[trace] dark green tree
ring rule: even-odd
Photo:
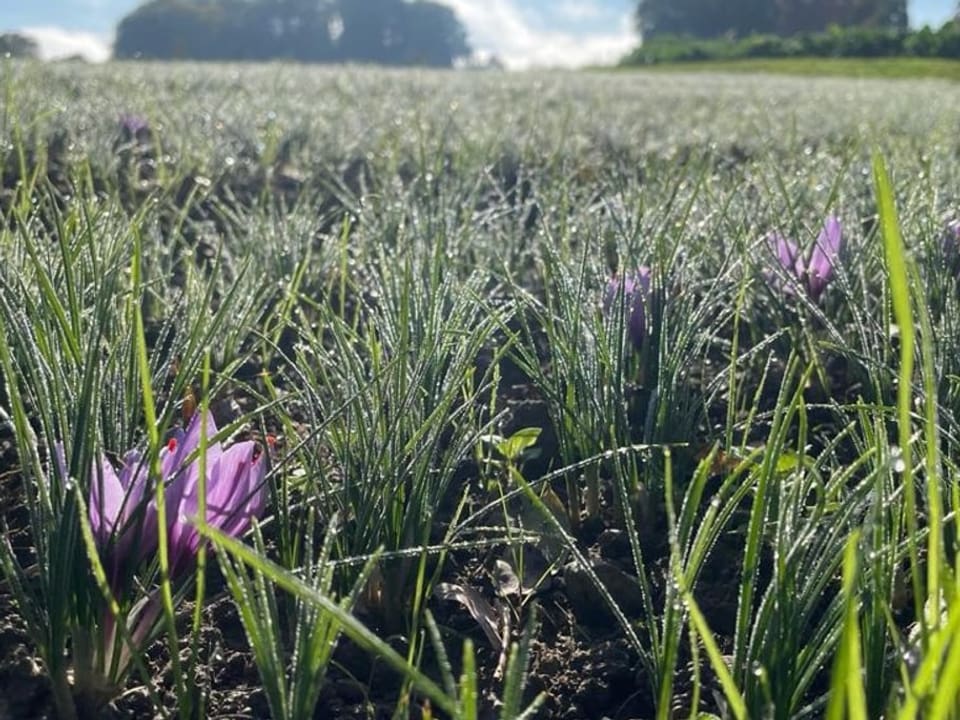
[[[823,30],[832,25],[898,29],[905,30],[907,26],[907,0],[639,0],[637,12],[638,27],[645,39],[667,34],[709,38],[727,36],[741,37],[756,33],[778,33],[784,35]]]
[[[16,33],[11,32],[0,34],[0,56],[5,55],[18,58],[37,58],[39,54],[37,43],[29,37]]]
[[[288,59],[306,62],[323,62],[332,59],[333,47],[330,36],[329,22],[336,3],[332,0],[258,0],[254,2],[245,2],[235,15],[232,23],[224,32],[223,43],[229,58],[248,60]]]
[[[335,45],[335,59],[343,61],[351,61],[392,64],[399,51],[402,41],[403,16],[405,3],[401,0],[345,0],[337,3],[336,13],[343,29]]]
[[[778,20],[778,31],[785,35],[801,32],[811,32],[822,31],[832,25],[844,27],[861,27],[906,30],[908,21],[906,0],[776,0]]]
[[[118,58],[173,59],[196,59],[203,60],[226,59],[228,55],[224,41],[229,32],[228,12],[235,3],[217,2],[210,0],[151,0],[122,19],[117,28],[113,54]]]
[[[644,39],[661,35],[684,35],[703,38],[718,37],[726,35],[741,36],[772,31],[775,26],[775,14],[771,0],[640,0],[636,14],[638,27]]]
[[[397,59],[400,64],[436,67],[451,67],[458,59],[470,57],[471,51],[465,30],[452,8],[446,5],[428,0],[421,1],[407,4],[402,23],[401,34],[401,53]]]
[[[449,67],[459,58],[469,56],[470,50],[462,24],[450,7],[433,1],[385,0],[150,0],[123,19],[118,27],[114,53],[120,58],[256,60],[287,59],[308,62],[364,62],[396,65],[415,64]]]
[[[887,25],[892,28],[902,31],[908,31],[909,25],[908,0],[885,0],[881,4],[883,8],[884,14],[880,16],[882,25]]]

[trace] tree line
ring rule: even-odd
[[[453,10],[445,4],[430,0],[195,0],[150,0],[122,19],[117,28],[114,55],[119,58],[223,60],[257,60],[286,59],[305,62],[360,62],[390,65],[413,65],[448,67],[471,54],[465,29]]]
[[[680,35],[698,38],[735,37],[763,34],[786,36],[823,31],[832,26],[873,28],[905,31],[908,26],[907,0],[639,0],[636,17],[638,28],[645,39],[666,35]]]

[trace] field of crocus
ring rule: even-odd
[[[565,718],[960,718],[960,696],[960,87],[946,83],[708,75],[429,73],[283,66],[7,65],[0,82],[0,718]]]

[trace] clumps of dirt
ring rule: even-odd
[[[52,698],[49,681],[7,585],[0,574],[0,720],[26,718],[38,720],[53,717]],[[17,552],[28,549],[31,543],[26,539],[29,519],[23,496],[22,478],[16,471],[17,461],[16,450],[9,427],[0,425],[0,515],[7,535],[5,539]]]
[[[638,656],[622,636],[604,639],[576,638],[572,634],[554,637],[551,641],[538,640],[533,643],[531,668],[528,689],[530,693],[545,692],[548,697],[541,716],[563,720],[589,720],[607,718],[611,720],[645,717],[652,711],[652,699],[640,669]]]
[[[54,717],[51,692],[49,680],[26,631],[12,598],[0,588],[0,719],[31,719],[40,720]]]

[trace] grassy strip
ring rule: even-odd
[[[944,59],[903,57],[899,58],[766,58],[668,63],[644,66],[639,69],[663,72],[696,72],[751,73],[868,78],[886,78],[890,79],[917,78],[945,79],[953,81],[960,80],[960,61]],[[622,70],[633,71],[639,68],[631,67]]]

